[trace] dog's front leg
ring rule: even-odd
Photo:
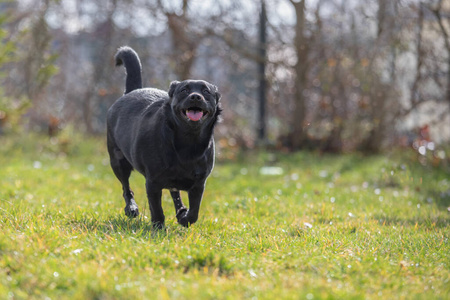
[[[188,191],[189,203],[189,208],[188,212],[185,217],[180,219],[179,223],[187,227],[191,224],[195,223],[197,221],[201,202],[204,190],[204,183],[195,186]]]
[[[163,211],[161,204],[162,189],[154,184],[150,180],[146,179],[146,190],[150,209],[151,213],[151,220],[154,227],[161,230],[164,226],[165,217]]]

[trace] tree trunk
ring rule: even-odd
[[[266,40],[266,14],[265,3],[263,0],[261,4],[260,23],[260,37],[259,54],[262,59],[258,62],[259,84],[259,104],[258,127],[258,139],[260,143],[264,143],[266,139],[266,80],[265,76],[266,56],[266,49],[267,45]]]
[[[392,57],[390,73],[391,85],[372,86],[370,93],[371,105],[371,119],[373,126],[367,138],[361,144],[360,149],[365,152],[374,153],[380,152],[386,139],[389,123],[394,122],[393,117],[396,113],[392,111],[392,106],[388,102],[394,98],[395,89],[394,88],[396,79],[395,60],[396,59],[394,46],[396,33],[395,30],[396,23],[395,16],[397,2],[389,0],[378,0],[378,9],[377,20],[378,24],[377,44],[389,46]]]
[[[187,15],[189,0],[183,0],[183,13],[179,15],[170,12],[166,12],[169,30],[171,31],[171,37],[173,46],[172,55],[175,63],[174,70],[179,80],[184,80],[189,78],[191,69],[195,59],[197,48],[200,43],[200,37],[192,33],[193,31],[189,23],[190,23]]]
[[[446,98],[448,102],[449,106],[450,104],[450,34],[447,30],[448,26],[447,28],[443,23],[442,16],[441,17],[442,4],[442,0],[438,1],[438,6],[436,9],[432,10],[437,18],[439,27],[442,33],[445,47],[447,52],[447,73],[446,94]],[[423,16],[422,8],[423,10],[423,4],[421,4],[419,10],[420,8],[420,12]]]
[[[113,52],[115,48],[113,44],[114,26],[113,16],[116,10],[117,4],[117,0],[112,0],[110,8],[108,12],[108,17],[104,25],[103,31],[101,32],[102,36],[102,42],[100,48],[102,54],[96,62],[92,77],[89,83],[89,87],[86,91],[86,93],[82,101],[82,110],[84,123],[86,132],[91,135],[95,134],[94,122],[94,107],[96,107],[95,100],[99,84],[104,78],[107,70],[111,68],[110,60],[113,56]]]
[[[304,94],[307,85],[308,63],[308,56],[309,50],[307,40],[305,33],[306,22],[305,17],[305,0],[299,2],[295,2],[291,0],[291,2],[295,9],[297,22],[295,27],[296,37],[295,35],[294,45],[297,55],[297,61],[294,69],[296,73],[294,99],[294,106],[291,118],[291,134],[290,132],[291,145],[293,149],[300,149],[306,140],[305,122],[306,116],[306,100]]]

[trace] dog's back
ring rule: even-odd
[[[126,72],[126,82],[124,95],[115,102],[110,108],[107,114],[107,135],[110,146],[115,148],[119,148],[127,158],[132,162],[130,153],[133,137],[129,134],[138,131],[140,116],[146,113],[153,114],[159,109],[164,101],[168,96],[167,92],[158,89],[150,88],[142,88],[141,64],[137,54],[131,47],[124,46],[119,48],[115,56],[115,60],[116,66],[124,65]]]

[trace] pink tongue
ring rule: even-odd
[[[199,121],[202,117],[204,112],[200,111],[187,110],[186,113],[187,116],[190,120],[195,121]]]

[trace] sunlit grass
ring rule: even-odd
[[[104,142],[75,137],[65,140],[3,138],[0,152],[0,299],[25,299],[33,298],[68,299],[196,299],[200,298],[223,299],[381,299],[405,298],[410,299],[448,299],[450,291],[450,255],[449,238],[450,174],[445,167],[422,166],[405,154],[367,157],[359,155],[330,156],[307,153],[287,154],[249,153],[237,162],[219,162],[208,181],[198,223],[187,229],[177,225],[173,205],[167,192],[163,194],[163,206],[166,216],[166,230],[156,231],[151,228],[142,175],[134,174],[131,181],[142,215],[133,221],[124,216],[120,185],[110,169]],[[263,165],[282,168],[282,175],[261,175]]]

